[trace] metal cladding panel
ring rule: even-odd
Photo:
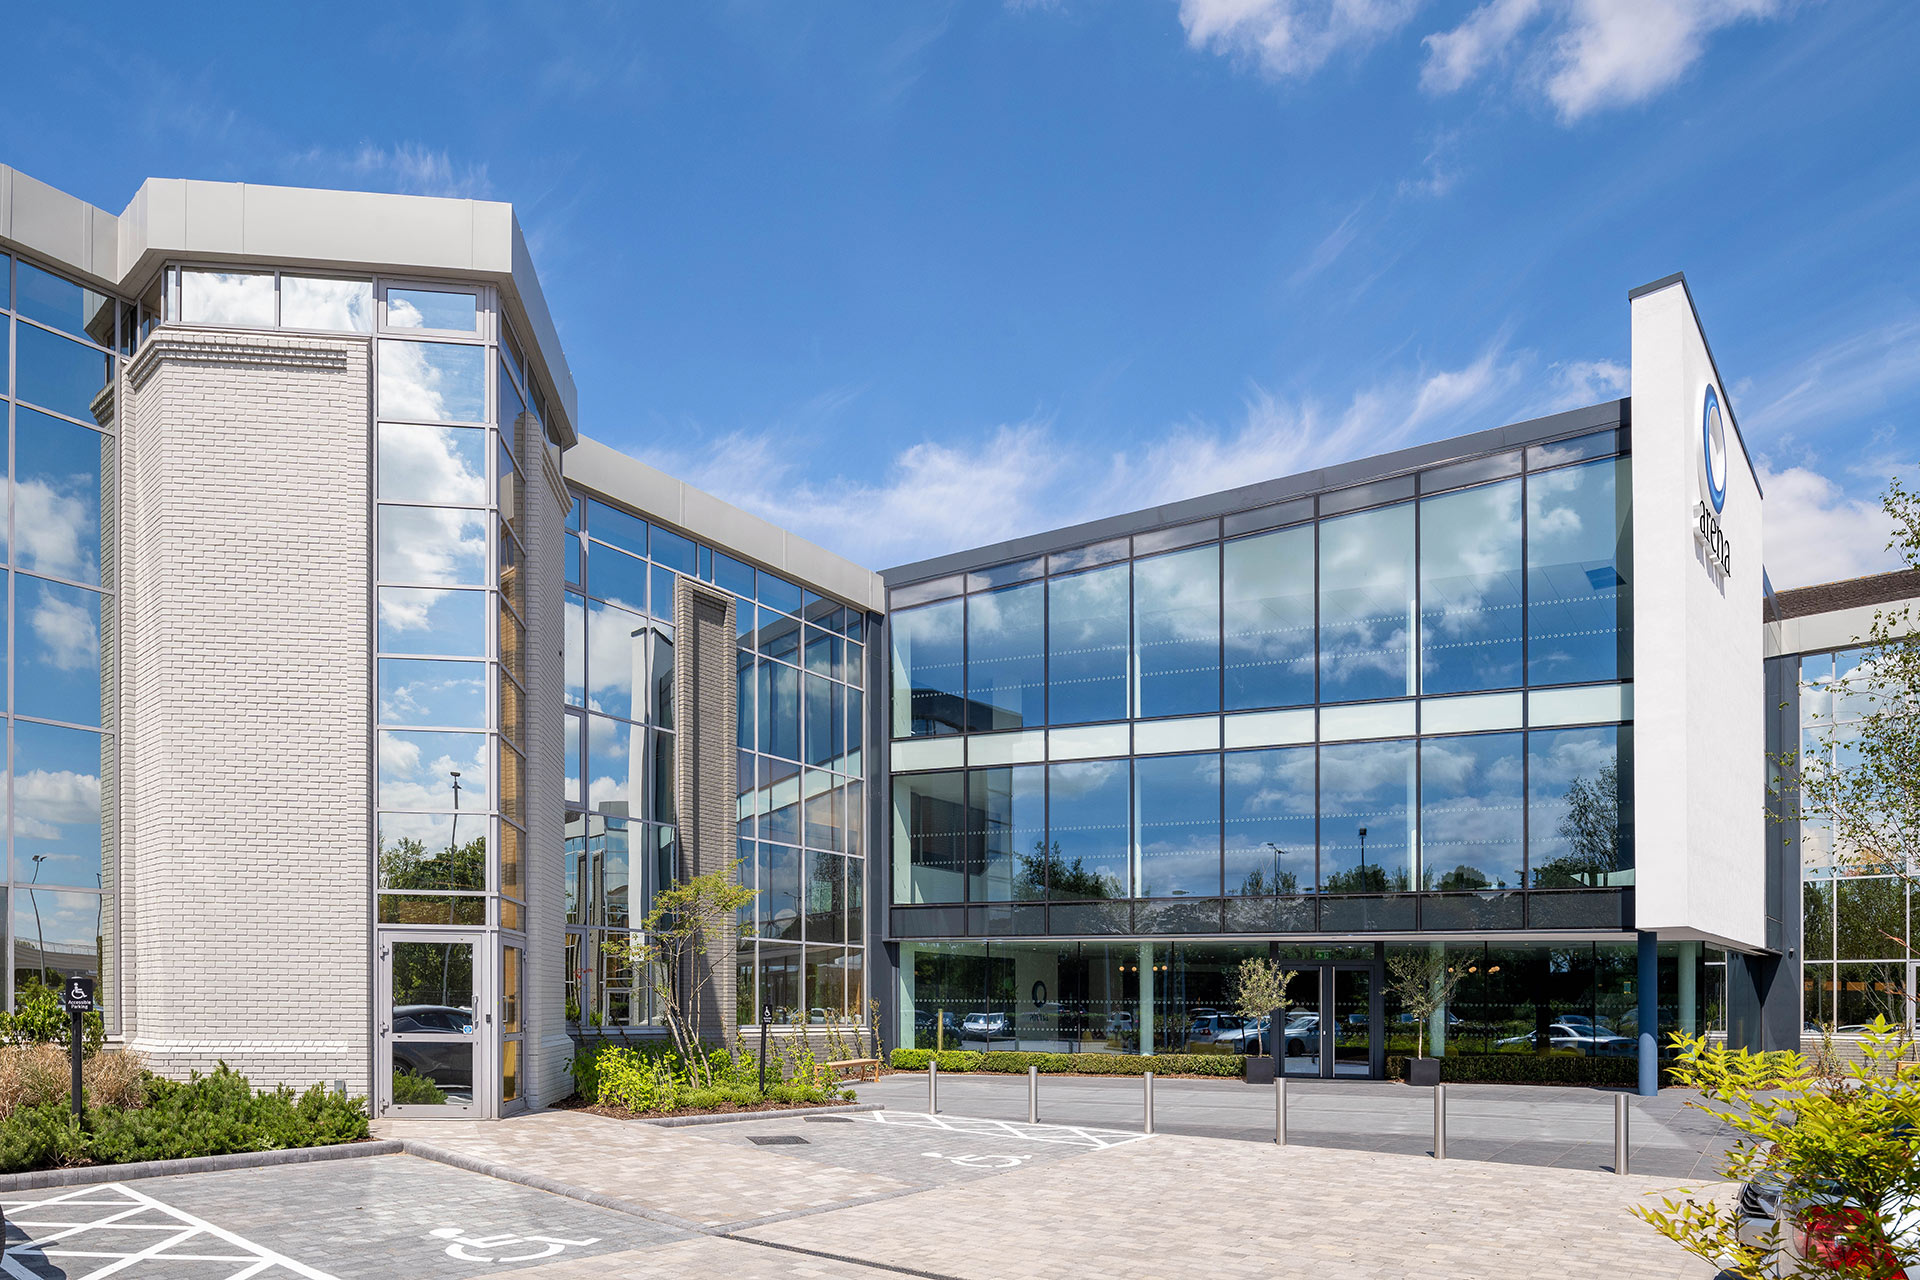
[[[1634,794],[1638,927],[1670,937],[1697,938],[1752,951],[1767,947],[1764,695],[1764,630],[1762,626],[1763,496],[1683,278],[1676,277],[1636,293],[1631,302],[1633,439],[1632,483],[1635,710]]]

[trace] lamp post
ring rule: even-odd
[[[1365,871],[1366,867],[1365,858],[1365,843],[1368,829],[1362,825],[1358,830],[1360,850],[1360,886],[1364,892],[1366,886]]]
[[[40,978],[42,986],[46,986],[46,966],[44,944],[44,937],[37,900],[37,893],[30,889],[29,895],[32,902],[35,916]],[[42,854],[32,854],[33,871],[31,884],[37,884],[42,862],[50,855]]]
[[[1268,841],[1264,844],[1272,851],[1273,859],[1273,869],[1272,884],[1268,892],[1274,895],[1278,895],[1280,891],[1279,864],[1281,851],[1273,841]]]
[[[453,812],[450,824],[448,855],[448,866],[449,880],[457,858],[457,831],[461,771],[450,770]],[[451,1004],[448,991],[451,953],[455,944],[443,943],[442,1005]],[[455,924],[456,899],[448,894],[448,925]]]

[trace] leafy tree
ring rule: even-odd
[[[728,866],[655,892],[652,909],[642,922],[642,932],[602,943],[606,954],[648,976],[659,1010],[688,1069],[699,1076],[704,1086],[713,1086],[713,1066],[702,1044],[700,1021],[712,984],[713,966],[707,959],[711,940],[724,939],[737,924],[738,912],[754,899],[754,891],[738,884],[739,860]]]
[[[1296,970],[1283,970],[1278,962],[1268,958],[1256,957],[1244,960],[1238,968],[1235,983],[1235,1012],[1250,1021],[1290,1007],[1291,1002],[1286,990],[1297,974]],[[1281,1029],[1278,1025],[1270,1027],[1270,1034],[1277,1039]]]
[[[1271,872],[1264,868],[1254,868],[1245,878],[1239,891],[1241,896],[1295,895],[1299,893],[1298,878],[1295,873],[1288,871]]]
[[[1111,876],[1085,867],[1083,858],[1076,857],[1070,864],[1065,859],[1058,841],[1049,844],[1044,839],[1035,842],[1033,854],[1020,856],[1016,883],[1018,895],[1031,899],[1046,897],[1100,899],[1123,897],[1124,893]]]
[[[1421,949],[1390,953],[1387,958],[1388,987],[1398,998],[1404,1009],[1413,1016],[1417,1030],[1417,1056],[1424,1057],[1424,1033],[1432,1016],[1450,1004],[1464,975],[1447,966],[1443,950]]]

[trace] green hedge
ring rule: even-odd
[[[1631,1086],[1638,1082],[1638,1065],[1635,1057],[1589,1057],[1565,1053],[1546,1054],[1516,1053],[1451,1056],[1442,1059],[1442,1080],[1451,1083],[1531,1083],[1572,1085]],[[1387,1057],[1388,1078],[1405,1080],[1409,1058],[1403,1056]]]
[[[1029,1066],[1037,1067],[1042,1074],[1069,1074],[1138,1076],[1148,1071],[1169,1075],[1200,1075],[1230,1078],[1243,1078],[1245,1058],[1237,1055],[1205,1054],[1126,1055],[1097,1053],[1072,1054],[1010,1051],[985,1052],[966,1050],[936,1051],[919,1049],[895,1049],[888,1060],[893,1069],[923,1071],[936,1056],[942,1072],[1025,1074]]]
[[[179,1082],[154,1077],[148,1081],[144,1107],[86,1107],[84,1121],[77,1126],[65,1105],[22,1107],[0,1122],[0,1173],[88,1164],[109,1164],[304,1147],[357,1141],[368,1137],[369,1123],[363,1098],[350,1098],[317,1085],[298,1095],[286,1087],[256,1093],[247,1080],[223,1064],[214,1074]]]

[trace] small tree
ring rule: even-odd
[[[1286,989],[1297,974],[1295,970],[1282,970],[1278,962],[1267,958],[1251,958],[1242,962],[1237,973],[1235,987],[1236,1013],[1257,1024],[1257,1019],[1278,1010],[1283,1012],[1291,1005]],[[1272,1026],[1270,1032],[1276,1045],[1281,1028]]]
[[[1462,978],[1446,965],[1443,952],[1431,949],[1391,953],[1388,958],[1389,988],[1415,1020],[1417,1029],[1417,1057],[1424,1057],[1424,1035],[1429,1019],[1451,1002]]]
[[[1673,1036],[1679,1054],[1672,1069],[1676,1082],[1700,1090],[1700,1099],[1688,1103],[1744,1135],[1723,1158],[1721,1176],[1736,1183],[1757,1179],[1785,1190],[1786,1228],[1815,1227],[1826,1240],[1813,1257],[1795,1261],[1778,1252],[1779,1238],[1750,1243],[1740,1238],[1741,1208],[1737,1198],[1711,1194],[1663,1199],[1660,1207],[1635,1206],[1629,1210],[1691,1253],[1712,1263],[1725,1276],[1749,1277],[1889,1277],[1904,1274],[1889,1242],[1890,1216],[1920,1193],[1920,1163],[1915,1160],[1915,1131],[1920,1125],[1920,1070],[1901,1064],[1904,1038],[1885,1020],[1876,1020],[1864,1041],[1862,1059],[1829,1074],[1809,1070],[1799,1053],[1753,1053],[1709,1046],[1706,1037]]]
[[[712,981],[712,968],[706,961],[710,939],[722,938],[737,926],[738,911],[754,899],[754,891],[737,884],[737,860],[728,867],[655,892],[652,909],[642,922],[643,932],[602,944],[607,954],[647,975],[657,1006],[692,1077],[711,1087],[714,1076],[698,1028],[699,1009]]]

